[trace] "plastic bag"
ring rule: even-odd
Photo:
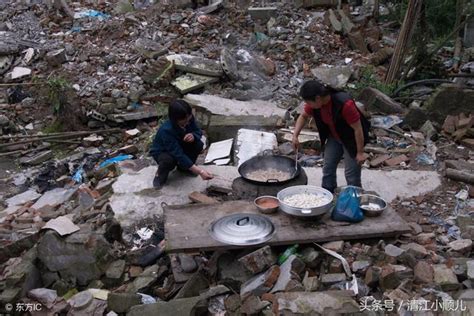
[[[342,221],[356,223],[361,221],[365,218],[360,208],[360,201],[355,187],[349,186],[340,193],[336,203],[336,205],[332,213],[332,219],[335,221]]]

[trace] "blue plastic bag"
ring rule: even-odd
[[[127,160],[133,158],[133,156],[131,155],[123,155],[123,154],[106,160],[99,164],[98,168],[96,169],[100,169],[105,167],[111,164],[117,163],[121,161]]]
[[[365,218],[360,207],[360,200],[357,194],[355,187],[349,186],[340,193],[336,203],[336,205],[332,213],[332,219],[335,221],[342,221],[356,223],[361,221]]]

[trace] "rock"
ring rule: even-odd
[[[112,292],[108,294],[107,303],[108,309],[113,311],[117,313],[127,313],[133,306],[142,304],[142,300],[140,295],[133,293],[114,293]]]
[[[439,86],[435,93],[432,94],[429,100],[425,102],[425,107],[430,114],[430,118],[434,119],[437,123],[442,124],[448,115],[457,115],[463,113],[474,113],[474,103],[470,101],[474,98],[474,91],[471,89],[464,89],[455,85],[447,85],[449,84]]]
[[[192,202],[196,203],[211,204],[215,204],[219,202],[217,200],[202,193],[195,191],[188,195],[188,197]]]
[[[394,258],[398,257],[404,253],[404,250],[398,247],[391,244],[387,244],[389,245],[386,245],[384,250],[386,255],[391,256],[389,257],[394,257]]]
[[[332,259],[329,266],[329,273],[342,273],[343,271],[343,266],[341,261],[337,259]]]
[[[343,252],[344,245],[344,241],[331,241],[333,242],[328,242],[323,244],[322,247],[336,252],[341,253]]]
[[[278,315],[300,314],[311,315],[338,315],[354,313],[358,313],[360,310],[359,305],[350,297],[351,293],[350,291],[328,291],[326,292],[284,292],[275,294],[275,301],[278,302],[277,307]]]
[[[38,288],[36,289],[30,290],[28,293],[28,297],[33,299],[37,301],[48,308],[49,309],[53,306],[58,297],[57,292],[53,290],[45,288]]]
[[[465,138],[461,140],[460,139],[460,143],[464,146],[472,150],[474,150],[474,138]]]
[[[236,131],[242,128],[253,128],[257,126],[261,128],[269,127],[274,128],[279,125],[279,121],[285,116],[286,110],[278,108],[275,103],[261,100],[241,101],[228,99],[216,96],[205,94],[188,94],[183,98],[196,109],[196,115],[202,126],[209,126],[209,131],[210,135],[217,134],[220,139],[234,138]]]
[[[386,154],[382,155],[377,156],[375,159],[374,159],[370,161],[370,165],[372,168],[376,168],[380,166],[386,161],[390,159],[390,155]]]
[[[364,282],[370,287],[376,287],[379,283],[380,279],[381,269],[380,267],[375,267],[371,266],[373,267],[369,267],[366,273]]]
[[[149,287],[154,283],[156,282],[160,274],[160,267],[157,265],[153,265],[148,267],[134,280],[132,284],[130,284],[127,288],[127,292],[138,292],[143,290]]]
[[[286,142],[278,146],[278,151],[283,155],[290,155],[294,154],[294,150],[293,146],[291,142]]]
[[[474,260],[471,260],[466,263],[467,265],[467,274],[469,280],[474,281]]]
[[[186,273],[191,273],[197,270],[198,266],[196,262],[192,256],[184,254],[179,254],[178,257],[179,262],[183,271]]]
[[[389,264],[382,267],[382,270],[380,276],[380,285],[383,290],[394,289],[398,287],[403,279],[413,277],[413,270],[410,269],[403,266]]]
[[[352,264],[352,271],[355,273],[361,273],[365,274],[367,270],[370,266],[371,264],[370,262],[365,260],[360,260],[362,261],[354,261]]]
[[[453,291],[457,290],[461,288],[461,284],[458,282],[457,278],[452,269],[448,268],[445,264],[436,264],[438,265],[433,265],[434,273],[434,282],[440,286],[443,291]]]
[[[200,296],[203,299],[207,299],[218,296],[230,293],[232,292],[230,289],[223,285],[219,285],[211,287],[209,289],[201,293]]]
[[[221,77],[224,73],[220,63],[213,60],[195,56],[183,54],[173,54],[166,57],[168,61],[174,62],[175,68],[182,71],[195,74],[214,77]]]
[[[280,266],[280,271],[277,282],[272,289],[270,293],[274,293],[282,291],[288,291],[303,290],[303,286],[301,284],[301,275],[304,270],[305,266],[304,262],[293,254]]]
[[[277,281],[279,277],[280,273],[280,267],[275,265],[266,271],[256,276],[244,283],[241,287],[240,294],[243,299],[251,294],[259,296],[270,291]]]
[[[125,266],[126,264],[125,260],[118,260],[113,262],[112,262],[107,269],[105,275],[106,273],[106,279],[104,280],[104,284],[112,286],[119,285],[123,279],[123,275],[125,270]]]
[[[49,65],[54,66],[52,67],[59,66],[67,61],[66,53],[65,49],[60,49],[52,51],[51,51],[46,54],[45,58]]]
[[[390,167],[394,167],[399,165],[404,162],[407,162],[411,159],[406,156],[407,155],[402,154],[389,159],[384,162],[385,164],[386,165]]]
[[[357,101],[361,101],[365,106],[368,111],[373,112],[379,112],[385,114],[395,114],[402,113],[403,111],[402,105],[394,101],[389,97],[378,90],[374,88],[369,87],[362,90]]]
[[[346,280],[346,274],[344,273],[330,273],[328,274],[323,274],[321,277],[321,283],[326,286],[329,286]]]
[[[321,253],[317,251],[312,247],[305,247],[301,252],[300,256],[303,261],[308,267],[313,269],[315,268],[321,263],[322,259]]]
[[[138,276],[143,272],[143,268],[139,266],[130,266],[129,270],[129,274],[131,278],[134,278]]]
[[[68,302],[70,304],[73,309],[80,310],[85,309],[92,303],[94,299],[92,293],[88,291],[83,291],[76,294],[69,299]]]
[[[320,281],[319,283],[319,278],[315,276],[311,277],[309,277],[309,273],[307,271],[303,279],[303,285],[305,289],[305,291],[311,292],[313,291],[317,291],[319,287]]]
[[[271,18],[277,16],[278,9],[275,7],[249,7],[248,9],[248,13],[254,21],[255,20],[260,20],[265,23]]]
[[[415,238],[417,242],[418,243],[422,245],[427,245],[432,244],[436,237],[437,236],[433,233],[420,233],[420,234],[415,237]]]
[[[117,180],[115,179],[103,179],[101,180],[100,180],[95,189],[98,192],[102,195],[103,195],[109,191],[111,190],[113,183]]]
[[[332,9],[329,9],[328,12],[328,18],[331,25],[333,29],[336,33],[341,33],[343,29],[342,23],[341,23]]]
[[[7,288],[3,290],[0,295],[0,302],[2,305],[2,308],[4,305],[2,304],[12,303],[13,303],[20,299],[22,295],[21,294],[22,291],[21,288]]]
[[[22,67],[14,67],[12,71],[8,75],[7,73],[6,77],[12,79],[10,80],[20,79],[20,78],[24,79],[30,76],[32,72],[32,70],[28,68]]]
[[[212,83],[218,82],[219,78],[188,73],[179,77],[170,83],[182,94],[186,94],[193,91],[200,89]]]
[[[434,140],[437,135],[437,132],[431,121],[426,121],[422,126],[420,129],[420,133],[421,131],[426,137],[427,138],[425,139]]]
[[[421,259],[427,256],[428,254],[428,252],[425,247],[415,243],[408,243],[410,244],[403,245],[400,247],[404,250],[408,252],[413,254],[416,258]]]
[[[364,55],[369,54],[369,50],[367,49],[367,45],[363,36],[361,32],[359,31],[355,31],[357,32],[350,32],[347,36],[352,49],[357,50],[363,54]]]
[[[386,62],[394,53],[394,49],[390,47],[382,47],[384,48],[380,48],[371,56],[370,61],[370,63],[376,66],[380,65]],[[369,42],[369,46],[372,51],[375,51],[374,46],[377,49],[376,47],[379,46],[379,42],[377,42],[371,41],[373,42]],[[371,45],[371,43],[374,43],[375,45]]]
[[[135,49],[145,58],[151,59],[155,59],[159,57],[168,53],[168,49],[157,42],[144,38],[140,38],[135,41]]]
[[[10,121],[8,117],[2,114],[0,114],[0,127],[5,127],[9,125]]]
[[[451,251],[453,251],[461,253],[470,253],[470,252],[472,248],[472,240],[468,239],[459,239],[461,240],[456,240],[452,242],[451,242],[447,245],[449,246]]]
[[[332,66],[334,67],[326,66],[321,66],[311,70],[312,74],[319,80],[324,83],[336,89],[344,88],[352,75],[352,68],[349,66]]]
[[[31,156],[27,156],[20,158],[20,164],[31,166],[40,164],[53,158],[53,152],[50,150],[46,150]]]
[[[198,303],[201,299],[200,297],[193,297],[191,298],[176,299],[166,302],[160,302],[149,304],[133,306],[127,314],[127,316],[134,316],[169,315],[193,315],[193,311]]]
[[[36,203],[32,205],[32,208],[38,210],[48,205],[54,207],[58,206],[70,200],[76,192],[78,188],[65,189],[67,188],[56,188],[46,192]]]
[[[204,290],[208,288],[209,288],[210,283],[208,279],[201,273],[200,272],[196,272],[184,285],[181,289],[177,294],[175,298],[178,299],[183,298],[187,298],[195,296],[197,296]]]
[[[246,269],[254,274],[261,272],[267,269],[273,265],[277,263],[277,256],[272,250],[270,246],[266,246],[259,249],[239,259],[239,261]]]
[[[248,281],[252,277],[252,273],[249,272],[237,259],[234,255],[228,253],[221,256],[218,261],[217,276],[221,283],[226,285],[236,291],[237,289],[240,290],[242,284]]]
[[[99,232],[91,232],[82,227],[81,230],[70,235],[65,238],[61,238],[54,231],[47,231],[41,238],[38,244],[38,258],[51,272],[59,272],[62,278],[71,277],[77,279],[78,284],[82,285],[86,285],[91,281],[100,278],[101,272],[98,263],[106,260],[106,255],[110,246]],[[91,243],[95,247],[88,247]]]
[[[240,309],[240,312],[247,315],[253,315],[257,314],[264,309],[270,305],[271,305],[271,303],[266,301],[261,301],[260,298],[254,295],[251,295],[244,300]]]
[[[95,135],[94,134],[87,137],[83,138],[83,145],[86,147],[97,147],[101,145],[104,140],[105,139],[101,136]]]
[[[22,193],[9,198],[5,200],[6,203],[8,207],[16,206],[20,206],[25,204],[29,202],[35,201],[42,196],[33,189],[30,189]]]
[[[423,231],[420,225],[414,222],[410,222],[408,223],[411,228],[413,234],[415,235],[419,235]]]
[[[419,108],[410,108],[404,118],[404,124],[408,125],[411,129],[416,130],[420,129],[423,125],[428,119],[428,115],[425,110],[423,110]]]
[[[123,97],[121,98],[116,99],[116,106],[117,108],[122,110],[126,109],[129,104],[128,98]]]
[[[229,296],[224,300],[224,304],[226,311],[232,315],[240,315],[240,308],[242,303],[240,295],[236,294],[233,294]]]
[[[433,277],[434,271],[432,265],[425,261],[419,261],[414,268],[414,281],[417,283],[422,284],[426,283],[429,284],[433,282]]]

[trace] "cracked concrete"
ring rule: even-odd
[[[157,166],[149,166],[138,172],[131,172],[121,175],[113,185],[114,194],[109,202],[120,223],[125,226],[129,226],[142,219],[155,216],[161,217],[163,212],[161,204],[177,205],[191,203],[187,195],[194,191],[204,191],[208,187],[212,185],[231,187],[233,179],[239,176],[236,166],[216,166],[212,165],[203,167],[213,173],[216,177],[209,181],[204,181],[199,177],[184,176],[176,172],[171,173],[167,185],[160,190],[153,189],[152,181],[157,169]],[[393,200],[398,196],[402,198],[408,198],[429,192],[436,189],[441,183],[440,175],[433,171],[422,171],[400,170],[391,171],[375,170],[363,170],[362,181],[365,189],[378,192],[383,198],[389,202]],[[309,181],[309,185],[321,186],[322,168],[305,168]],[[344,169],[338,169],[338,185],[342,186],[346,184],[344,177]]]

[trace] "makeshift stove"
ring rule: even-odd
[[[247,180],[242,177],[239,177],[234,180],[232,184],[232,191],[234,196],[239,199],[249,200],[254,199],[260,196],[268,195],[272,196],[276,196],[278,192],[288,187],[299,185],[307,185],[308,179],[304,169],[301,168],[301,170],[298,175],[294,178],[284,183],[266,183],[258,184]]]

